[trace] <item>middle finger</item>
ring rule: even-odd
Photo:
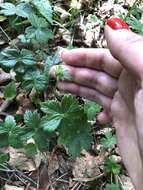
[[[97,90],[103,94],[109,97],[113,97],[114,94],[117,89],[117,79],[116,79],[113,77],[104,72],[91,69],[87,68],[82,68],[70,66],[68,66],[62,65],[63,69],[67,70],[71,76],[72,80],[72,82],[76,83],[76,84],[80,85]]]

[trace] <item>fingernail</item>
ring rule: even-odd
[[[60,58],[63,59],[64,54],[69,50],[62,48],[59,52]]]
[[[115,18],[110,18],[106,20],[106,25],[110,26],[112,29],[116,30],[121,29],[125,29],[129,30],[129,26],[122,20],[119,18],[113,17]]]
[[[96,123],[99,124],[100,122],[99,116],[101,112],[97,112],[95,118],[96,116]]]
[[[63,82],[58,82],[57,87],[58,89],[63,91],[64,90],[64,86]]]

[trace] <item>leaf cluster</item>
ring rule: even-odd
[[[0,14],[2,14],[6,16],[14,16],[13,19],[14,17],[13,24],[14,22],[17,26],[22,24],[20,23],[15,23],[15,20],[19,20],[18,18],[21,17],[22,19],[22,23],[26,23],[29,25],[30,23],[30,26],[27,26],[25,30],[25,34],[20,35],[20,38],[22,42],[35,44],[39,45],[46,44],[49,40],[53,38],[53,34],[51,29],[51,25],[53,21],[52,18],[53,12],[52,7],[49,2],[50,1],[44,0],[32,0],[26,1],[28,0],[23,0],[21,3],[21,1],[16,4],[16,5],[12,3],[1,3],[0,6],[1,7]],[[16,19],[15,18],[16,15]]]
[[[41,109],[43,113],[41,115],[36,112],[26,111],[24,115],[24,121],[22,125],[17,125],[15,120],[13,116],[7,116],[4,122],[0,127],[0,136],[1,140],[0,143],[0,147],[11,146],[15,148],[19,148],[24,147],[26,151],[27,155],[32,156],[38,152],[36,151],[46,151],[53,136],[57,135],[58,139],[58,143],[64,146],[69,154],[74,158],[79,155],[82,150],[84,149],[88,150],[90,148],[92,140],[91,131],[91,127],[88,122],[86,115],[83,108],[75,97],[71,95],[65,95],[61,101],[51,100],[41,103]],[[34,143],[27,143],[29,139],[34,139]]]
[[[109,131],[110,132],[105,133],[105,137],[101,138],[100,142],[101,144],[105,149],[112,148],[114,144],[115,145],[117,143],[116,136],[111,134],[113,133]]]
[[[121,167],[115,160],[113,156],[110,156],[106,157],[106,158],[104,162],[104,169],[105,173],[109,174],[118,175],[119,175],[121,171]]]
[[[62,99],[61,102],[52,100],[53,101],[48,101],[41,104],[41,110],[47,115],[42,118],[42,122],[41,125],[44,130],[45,131],[52,132],[56,130],[57,130],[59,134],[58,139],[58,143],[64,145],[68,152],[73,157],[74,157],[78,156],[81,151],[81,150],[86,149],[86,150],[90,148],[91,143],[92,139],[91,134],[91,128],[87,120],[86,114],[85,114],[83,109],[79,104],[77,99],[73,96],[69,95],[65,95]]]
[[[142,8],[140,7],[140,3],[139,3],[135,1],[135,3],[130,7],[129,8],[128,12],[126,16],[125,15],[121,15],[122,19],[125,20],[125,21],[134,32],[139,34],[142,35],[143,35],[143,25],[141,17],[142,13]]]

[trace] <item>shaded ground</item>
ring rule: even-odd
[[[18,149],[18,150],[8,147],[1,150],[10,153],[10,159],[0,174],[0,179],[1,189],[10,190],[37,190],[35,189],[44,190],[84,190],[89,189],[97,190],[104,189],[107,183],[111,184],[113,182],[120,186],[123,190],[132,190],[134,189],[125,170],[120,157],[119,152],[113,137],[115,130],[110,126],[101,126],[97,124],[94,119],[92,132],[93,138],[92,148],[89,152],[83,151],[80,157],[73,161],[66,153],[65,149],[61,146],[57,145],[53,146],[50,151],[43,154],[39,153],[31,159],[28,159],[25,155],[23,149]],[[118,16],[126,14],[129,7],[136,1],[120,0],[116,1],[112,0],[105,1],[83,0],[77,1],[68,2],[60,1],[51,1],[56,12],[54,25],[55,37],[45,49],[49,53],[54,52],[58,49],[69,47],[90,47],[97,48],[106,47],[106,44],[103,33],[105,20],[111,16]],[[1,121],[7,114],[14,114],[21,115],[28,109],[34,110],[30,97],[32,96],[32,91],[30,95],[21,89],[18,90],[18,94],[14,103],[10,101],[5,100],[4,95],[2,90],[6,83],[15,76],[15,72],[6,73],[0,68],[0,105],[1,103],[0,112]],[[14,43],[21,46],[17,39],[17,35],[11,31],[11,40],[8,44],[9,39],[5,31],[6,20],[1,18],[0,21],[1,25],[0,36],[0,48],[2,49],[10,45],[9,43]],[[121,167],[121,171],[117,175],[111,174],[107,175],[103,167],[106,157],[111,155],[113,156],[116,164],[115,168]],[[109,138],[104,136],[108,132],[112,133]],[[104,144],[111,144],[109,147]],[[115,163],[111,163],[111,168],[113,165]],[[47,96],[46,92],[43,96]],[[1,4],[4,1],[0,1]]]

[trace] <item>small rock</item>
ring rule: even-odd
[[[135,190],[135,189],[132,183],[130,178],[126,176],[122,175],[121,178],[122,184],[122,188],[125,190]]]

